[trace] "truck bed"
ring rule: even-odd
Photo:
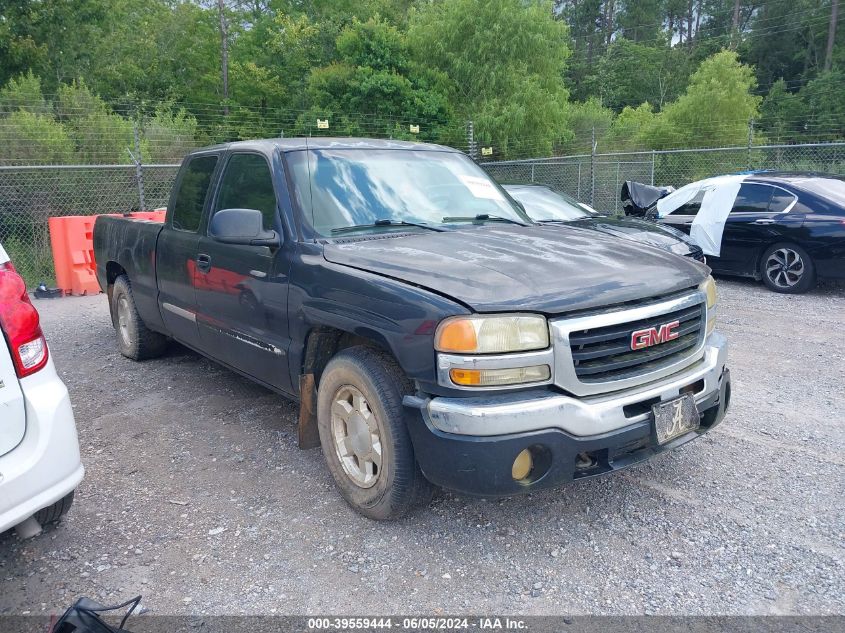
[[[103,292],[108,292],[109,285],[122,273],[127,273],[132,282],[132,289],[136,300],[138,312],[145,322],[154,323],[160,322],[157,300],[157,288],[155,272],[156,260],[156,246],[159,235],[164,225],[158,222],[115,216],[99,216],[95,222],[93,240],[98,282]]]

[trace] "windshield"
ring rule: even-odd
[[[477,221],[530,221],[502,192],[486,173],[467,157],[456,152],[392,149],[322,149],[291,152],[287,156],[298,202],[314,230],[321,236],[328,236],[344,227],[360,227],[361,231],[384,232],[400,227],[404,230],[424,230],[399,224],[403,222],[432,225],[457,224],[483,216]]]
[[[580,203],[575,199],[544,186],[532,186],[528,187],[506,187],[509,194],[515,199],[524,205],[527,214],[535,221],[567,221],[590,217],[595,211],[587,205]]]

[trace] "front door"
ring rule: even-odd
[[[289,343],[287,317],[288,278],[286,269],[277,269],[277,263],[283,267],[282,258],[277,258],[278,249],[261,246],[235,245],[222,243],[207,235],[200,239],[199,254],[207,263],[207,269],[198,277],[196,288],[199,309],[198,324],[204,350],[224,363],[282,391],[292,392],[287,357]],[[264,218],[264,228],[274,230],[283,235],[270,166],[264,156],[256,153],[234,153],[228,158],[209,217],[209,224],[215,212],[230,208],[247,208],[260,210]]]
[[[199,346],[199,333],[196,322],[196,304],[195,281],[198,263],[199,230],[210,186],[219,158],[218,154],[202,154],[189,158],[190,162],[182,168],[174,192],[165,226],[161,232],[156,247],[156,275],[159,293],[159,308],[168,332],[178,341],[195,348]]]

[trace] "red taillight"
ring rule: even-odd
[[[0,325],[7,339],[18,377],[22,378],[37,372],[46,365],[48,358],[48,350],[40,325],[38,313],[30,301],[24,281],[9,262],[0,265]]]

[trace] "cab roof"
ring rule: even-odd
[[[251,150],[266,153],[277,150],[284,152],[308,149],[316,149],[320,150],[331,149],[400,150],[459,152],[459,150],[441,145],[408,141],[346,137],[297,137],[295,138],[277,138],[230,142],[197,149],[190,153],[203,152],[213,150]]]

